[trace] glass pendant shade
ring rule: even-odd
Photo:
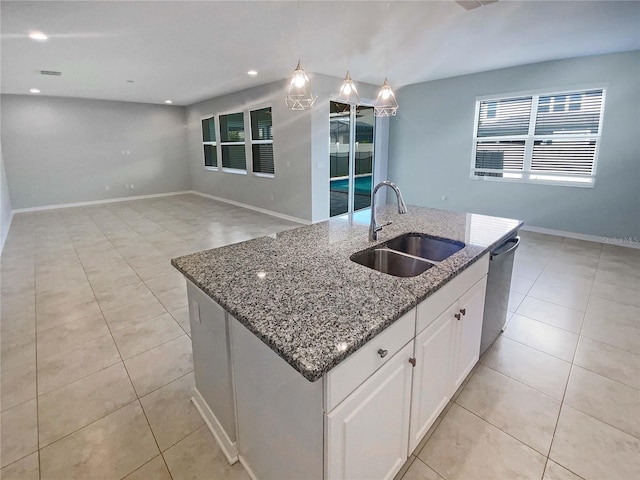
[[[374,106],[374,113],[376,117],[382,117],[395,116],[398,108],[398,104],[395,98],[393,91],[386,78],[385,78],[384,82],[379,91],[376,102]]]
[[[346,75],[341,87],[338,95],[337,100],[344,103],[355,104],[360,104],[360,98],[354,83],[350,76],[349,70]]]
[[[310,82],[299,60],[296,68],[294,71],[285,101],[287,107],[292,110],[305,110],[311,108],[314,104],[317,98],[311,91]]]

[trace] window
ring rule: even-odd
[[[201,119],[205,170],[221,170],[225,172],[239,174],[247,174],[247,164],[251,165],[252,171],[256,176],[273,178],[275,173],[273,143],[273,133],[272,110],[270,106],[253,110],[246,109],[237,113],[218,114],[206,116]],[[247,143],[246,129],[250,132]]]
[[[480,100],[476,101],[476,123],[472,164],[472,178],[490,180],[494,179],[579,186],[592,186],[595,179],[596,162],[600,137],[605,93],[604,89],[589,90],[536,95],[526,95],[510,98]]]
[[[229,114],[219,116],[220,128],[220,145],[222,157],[222,167],[228,169],[246,171],[245,137],[244,118],[244,114],[241,112]]]
[[[218,164],[217,161],[216,136],[215,121],[214,117],[211,117],[202,119],[202,132],[204,155],[204,162],[205,168],[213,169],[217,169]]]
[[[273,142],[272,121],[271,106],[257,110],[250,111],[251,127],[251,140],[252,152],[253,172],[259,174],[263,174],[271,176],[275,174],[274,167]]]

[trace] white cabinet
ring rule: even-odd
[[[479,358],[480,343],[482,331],[483,314],[486,286],[486,277],[477,283],[461,297],[458,303],[458,312],[453,315],[456,320],[456,341],[453,351],[456,356],[453,360],[453,383],[451,395],[455,393],[474,366]]]
[[[419,304],[316,382],[308,382],[272,350],[200,290],[188,283],[196,388],[194,402],[230,462],[240,460],[252,477],[261,480],[307,478],[321,480],[392,479],[419,443],[478,360],[482,327],[488,259],[485,255]]]
[[[416,365],[414,372],[409,447],[409,453],[413,452],[439,414],[448,403],[450,396],[452,372],[452,352],[454,345],[454,335],[456,326],[453,321],[453,316],[457,311],[457,304],[453,304],[415,338],[415,351]]]
[[[429,325],[415,338],[415,351],[416,365],[413,382],[411,423],[410,428],[409,453],[413,452],[426,433],[478,360],[482,327],[486,279],[486,275],[464,293],[434,320],[430,321],[427,317],[435,315],[430,308],[418,308],[417,322]],[[455,286],[455,285],[443,287],[443,290]],[[459,286],[468,284],[460,281]]]
[[[406,461],[409,418],[411,397],[412,365],[413,342],[410,342],[373,375],[350,395],[337,407],[326,416],[327,462],[326,478],[331,479],[392,479]]]

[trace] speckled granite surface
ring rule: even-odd
[[[173,259],[171,264],[243,324],[307,379],[314,382],[421,301],[454,277],[520,227],[522,221],[409,206],[407,215],[399,215],[392,205],[380,208],[378,215],[379,224],[394,222],[382,229],[376,242],[368,242],[369,211],[365,211],[269,236]],[[381,273],[351,261],[349,256],[408,232],[417,232],[464,242],[467,246],[438,265],[415,277],[401,278]]]

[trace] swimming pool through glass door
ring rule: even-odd
[[[330,216],[335,216],[369,207],[371,203],[371,193],[373,182],[375,124],[374,109],[370,106],[356,106],[331,101],[330,109]]]

